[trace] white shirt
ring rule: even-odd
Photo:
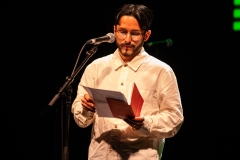
[[[179,90],[176,77],[171,67],[158,59],[150,55],[142,48],[141,52],[129,62],[125,63],[121,58],[118,49],[112,54],[96,59],[90,64],[86,68],[83,74],[80,82],[78,86],[77,96],[72,105],[72,112],[75,120],[78,126],[84,128],[93,123],[93,127],[89,149],[88,160],[137,160],[159,160],[161,157],[165,138],[173,137],[179,130],[184,120],[182,107]],[[141,113],[141,117],[144,117],[144,126],[140,129],[134,132],[129,125],[122,119],[98,117],[96,112],[92,117],[88,118],[82,115],[83,111],[81,103],[81,98],[87,93],[81,85],[95,88],[119,91],[123,93],[127,97],[128,84],[131,84],[135,82],[144,100],[144,102]]]

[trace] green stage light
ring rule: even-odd
[[[240,8],[236,8],[238,9],[234,9],[233,12],[233,17],[236,18],[240,18]]]
[[[233,22],[233,30],[236,31],[240,31],[240,21],[237,21]]]
[[[234,0],[234,5],[236,6],[240,6],[240,0]]]

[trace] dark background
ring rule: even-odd
[[[143,1],[103,1],[99,2],[88,1],[46,2],[42,1],[20,2],[1,2],[1,37],[2,41],[1,50],[1,72],[2,130],[2,147],[7,159],[36,160],[61,160],[61,140],[67,141],[69,145],[69,160],[86,160],[87,156],[91,127],[85,128],[79,128],[74,122],[71,114],[66,114],[66,105],[64,96],[57,101],[53,107],[48,107],[49,103],[65,82],[65,77],[70,76],[80,51],[86,41],[93,38],[103,36],[113,31],[113,20],[115,10],[122,4],[135,2],[145,4],[154,11],[154,20],[152,26],[152,34],[148,42],[162,41],[170,37],[173,41],[173,46],[157,45],[145,48],[150,54],[169,64],[174,70],[178,80],[182,101],[185,119],[182,127],[175,137],[167,139],[163,153],[163,160],[188,159],[210,159],[235,160],[239,159],[239,137],[238,90],[239,86],[238,55],[240,51],[240,33],[232,31],[232,21],[233,1],[229,0],[217,1]],[[115,43],[102,43],[88,63],[97,58],[108,54],[116,49]],[[61,128],[64,117],[70,116],[69,137],[63,137]],[[82,69],[72,83],[73,92],[72,96],[72,102],[75,97],[78,83],[83,71]],[[83,52],[79,62],[83,61],[86,51],[92,47],[88,45]]]

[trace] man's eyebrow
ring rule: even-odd
[[[120,27],[116,30],[123,30],[128,31],[127,29]],[[134,31],[133,32],[137,31],[141,32],[141,30],[135,29],[130,31],[130,32]]]

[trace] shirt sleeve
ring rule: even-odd
[[[93,75],[94,75],[92,67],[94,67],[94,66],[90,64],[91,65],[87,66],[83,74],[79,84],[78,85],[77,94],[75,99],[73,102],[72,106],[72,110],[73,116],[75,121],[79,127],[84,128],[92,124],[94,120],[95,116],[96,113],[91,112],[87,112],[83,110],[83,108],[81,104],[81,99],[87,92],[83,87],[82,85],[87,86],[93,87],[94,85],[94,80]]]
[[[168,138],[172,137],[177,134],[184,120],[182,107],[179,90],[177,83],[177,80],[173,71],[170,69],[165,72],[160,78],[160,80],[159,84],[157,88],[157,95],[159,108],[159,112],[157,114],[151,115],[145,115],[144,118],[144,123],[143,127],[136,131],[140,134],[147,136],[150,138]]]

